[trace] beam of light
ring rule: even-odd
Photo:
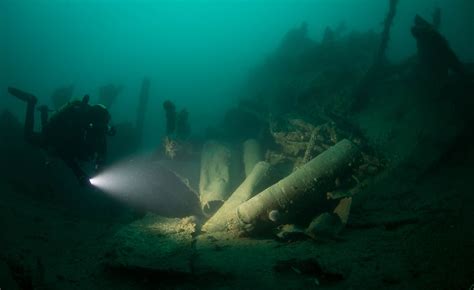
[[[107,169],[90,179],[91,184],[103,192],[127,203],[133,206],[159,213],[168,216],[182,216],[194,214],[196,209],[199,209],[199,202],[195,193],[173,172],[158,162],[145,159],[136,159],[128,161],[121,162]]]
[[[95,177],[90,179],[89,178],[89,182],[93,185],[97,187],[101,187],[101,184],[104,182],[103,179],[98,176]]]
[[[132,194],[146,191],[146,184],[148,184],[150,176],[147,176],[148,170],[146,162],[136,162],[133,160],[129,161],[121,162],[104,171],[90,179],[91,184],[105,192],[119,198],[126,199]]]

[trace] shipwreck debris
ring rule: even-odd
[[[256,165],[259,162],[263,160],[263,155],[261,147],[257,140],[253,139],[248,139],[250,140],[246,140],[243,144],[243,159],[245,174],[245,176],[249,176]]]
[[[205,215],[210,216],[215,213],[228,197],[230,188],[230,178],[232,154],[231,149],[221,143],[214,141],[209,141],[203,146],[201,158],[201,171],[199,188],[201,207]]]
[[[175,104],[168,100],[163,103],[163,107],[165,111],[166,123],[166,134],[163,139],[164,155],[170,159],[174,159],[177,157],[186,157],[192,154],[192,144],[188,140],[191,133],[191,128],[189,122],[189,114],[187,110],[183,109],[177,113]]]
[[[354,100],[353,102],[352,109],[357,110],[361,109],[365,105],[368,100],[368,91],[371,86],[383,73],[383,67],[386,66],[387,59],[386,58],[386,52],[390,38],[391,27],[392,27],[396,14],[399,0],[389,0],[389,9],[385,18],[384,23],[384,28],[381,34],[381,39],[375,57],[371,66],[365,75],[361,80],[354,90],[352,94]]]
[[[327,213],[327,212],[320,215],[313,220],[305,231],[307,235],[316,240],[320,240],[329,239],[335,238],[339,232],[343,229],[343,225],[341,219],[337,214],[333,213]]]
[[[270,165],[266,162],[263,161],[256,164],[251,172],[244,181],[235,191],[230,197],[208,221],[203,225],[202,230],[206,232],[226,231],[233,232],[233,229],[238,221],[237,210],[238,206],[252,197],[265,182],[269,178],[268,173],[269,175]]]
[[[448,42],[444,37],[437,29],[435,25],[431,24],[420,16],[416,14],[411,32],[417,43],[420,74],[420,76],[426,77],[428,81],[446,81],[449,69],[463,78],[467,78],[467,74],[463,64],[460,61],[455,53],[451,48]]]
[[[304,214],[297,210],[303,204],[313,204],[326,199],[326,193],[334,189],[336,178],[355,166],[359,153],[357,146],[347,139],[341,141],[318,156],[291,174],[252,198],[238,207],[237,211],[240,220],[245,227],[251,229],[257,224],[263,221],[268,221],[268,213],[273,210],[277,210],[286,215],[289,213],[294,214],[297,212]]]
[[[166,123],[166,135],[169,136],[173,134],[175,130],[176,126],[176,117],[177,113],[176,112],[176,108],[173,102],[172,102],[168,100],[163,103],[163,107],[165,111]]]

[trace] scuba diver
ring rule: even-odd
[[[86,186],[90,185],[89,177],[79,165],[80,162],[92,161],[96,171],[101,169],[105,161],[107,146],[107,136],[111,136],[115,135],[115,129],[109,125],[110,115],[107,109],[102,105],[89,105],[89,96],[85,95],[82,100],[70,101],[48,118],[49,109],[45,106],[37,107],[41,115],[41,121],[42,129],[40,133],[34,131],[34,113],[37,102],[37,98],[32,94],[23,91],[16,88],[8,87],[8,93],[27,103],[24,132],[25,139],[28,143],[41,148],[63,160],[71,169],[81,185]]]

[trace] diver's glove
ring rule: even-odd
[[[89,186],[87,187],[92,186],[90,182],[90,178],[80,167],[76,161],[72,158],[64,158],[63,156],[63,159],[66,164],[73,172],[79,182],[80,186],[84,187]]]
[[[90,181],[90,178],[86,175],[82,175],[78,177],[78,181],[79,181],[81,187],[92,187],[92,185]]]

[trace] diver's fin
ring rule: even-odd
[[[37,98],[32,94],[13,87],[8,87],[8,92],[12,95],[23,101],[30,103],[35,103],[37,102]]]

